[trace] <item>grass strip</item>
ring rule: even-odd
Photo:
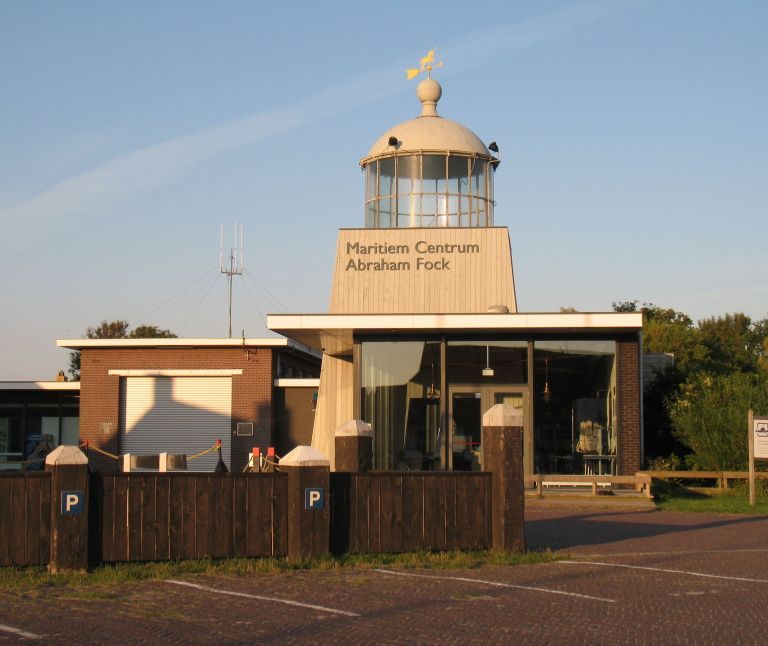
[[[21,592],[57,588],[79,588],[96,585],[101,590],[93,594],[103,594],[103,587],[148,580],[158,580],[187,575],[237,575],[274,574],[314,570],[367,569],[381,567],[416,569],[472,569],[487,565],[513,566],[523,564],[534,564],[562,560],[568,556],[547,551],[532,551],[521,554],[487,551],[457,551],[433,552],[425,551],[395,554],[351,554],[288,562],[286,558],[253,558],[207,559],[100,565],[87,573],[49,573],[44,566],[0,569],[0,590]]]
[[[737,514],[768,515],[768,496],[762,487],[758,488],[755,507],[749,505],[747,486],[743,484],[738,484],[728,489],[712,489],[708,490],[694,489],[668,482],[654,480],[653,487],[654,501],[658,509],[683,512],[702,513]]]

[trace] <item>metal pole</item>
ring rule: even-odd
[[[229,338],[232,338],[232,283],[234,271],[233,262],[233,255],[231,252],[230,259],[230,270],[228,273],[229,284],[228,289],[228,334]]]
[[[748,413],[748,441],[749,453],[748,457],[749,461],[749,502],[750,506],[755,506],[755,477],[754,454],[754,435],[753,431],[754,421],[754,415],[753,410],[750,409]]]

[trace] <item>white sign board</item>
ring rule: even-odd
[[[761,458],[768,459],[768,417],[754,417],[752,421],[752,428],[754,447],[754,458],[759,459]]]

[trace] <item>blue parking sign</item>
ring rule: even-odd
[[[84,504],[85,496],[83,491],[61,491],[61,513],[65,515],[72,515],[81,514],[84,509]]]
[[[305,510],[320,510],[324,509],[324,489],[319,487],[312,488],[305,488]]]

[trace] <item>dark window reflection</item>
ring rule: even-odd
[[[604,474],[615,473],[617,446],[616,411],[615,407],[616,383],[615,341],[536,341],[534,345],[534,434],[535,468],[538,473],[589,474],[597,473]]]

